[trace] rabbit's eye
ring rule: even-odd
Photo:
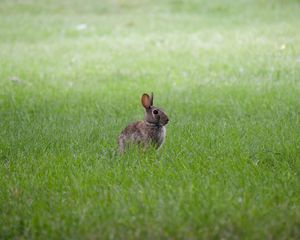
[[[153,110],[153,114],[156,114],[154,115],[158,114],[158,110]]]

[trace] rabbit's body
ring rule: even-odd
[[[125,150],[126,146],[132,144],[137,144],[145,148],[149,147],[151,145],[158,149],[160,148],[163,143],[165,139],[166,134],[166,130],[165,126],[169,120],[166,114],[160,109],[153,106],[153,93],[151,99],[146,93],[142,97],[142,103],[146,110],[145,120],[136,122],[126,127],[121,133],[118,140],[119,148],[122,154]]]
[[[120,150],[121,151],[123,152],[126,144],[130,144],[131,143],[135,144],[139,144],[145,147],[146,147],[152,144],[153,145],[157,148],[159,148],[163,143],[165,139],[166,134],[166,130],[165,126],[158,126],[146,123],[145,121],[140,121],[132,124],[125,128],[122,132],[119,138],[119,142]]]

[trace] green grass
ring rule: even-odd
[[[0,8],[0,239],[300,239],[300,5],[299,1],[241,1],[152,1],[125,0],[121,1],[21,1],[1,0]],[[118,156],[116,139],[123,128],[129,123],[144,117],[140,97],[143,92],[155,92],[155,104],[165,109],[170,118],[165,145],[159,152],[151,151],[144,153],[132,151],[123,156]],[[86,24],[87,29],[77,30],[78,24]]]

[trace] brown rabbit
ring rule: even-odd
[[[169,119],[165,112],[164,112],[159,108],[153,106],[153,93],[151,93],[151,97],[147,94],[143,94],[141,100],[142,104],[146,111],[144,120],[133,123],[126,127],[121,133],[118,139],[119,149],[122,154],[125,150],[126,146],[129,144],[137,144],[143,146],[145,149],[151,145],[158,149],[160,148],[163,143],[165,139],[166,134],[166,130],[165,126],[169,121]]]

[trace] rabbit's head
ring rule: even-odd
[[[153,106],[153,93],[151,93],[151,97],[147,94],[143,94],[141,100],[142,104],[144,107],[146,111],[145,117],[145,121],[150,124],[152,124],[158,126],[162,126],[166,125],[169,121],[169,119],[165,112],[161,109],[157,107]]]

